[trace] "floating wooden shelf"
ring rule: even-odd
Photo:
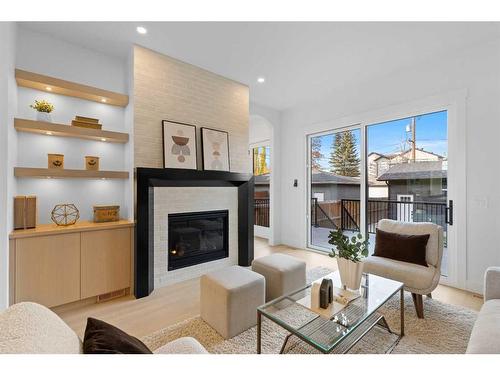
[[[89,221],[80,221],[73,225],[65,226],[58,226],[55,224],[42,224],[36,226],[38,227],[31,229],[25,229],[15,230],[10,233],[9,238],[14,239],[31,237],[71,233],[90,231],[132,227],[134,226],[134,221],[121,220],[114,222],[96,223]]]
[[[77,178],[100,179],[126,179],[130,176],[128,172],[118,171],[99,171],[85,170],[63,169],[34,168],[25,167],[14,167],[14,173],[15,177],[40,178]]]
[[[129,101],[128,95],[113,92],[64,80],[22,70],[16,68],[15,73],[16,81],[19,86],[31,88],[39,90],[83,99],[97,102],[107,104],[123,107],[127,106]]]
[[[125,133],[93,129],[82,128],[74,126],[53,123],[23,119],[15,118],[14,122],[14,126],[17,131],[34,133],[65,137],[70,137],[116,143],[127,143],[129,139],[129,135]]]

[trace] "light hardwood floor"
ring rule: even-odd
[[[173,324],[195,316],[199,314],[199,278],[190,280],[155,290],[150,296],[137,300],[129,296],[98,304],[55,308],[54,311],[83,338],[87,317],[94,317],[108,322],[119,327],[130,334],[142,337]],[[285,246],[269,246],[266,240],[255,238],[255,258],[277,252],[293,255],[306,261],[308,269],[320,266],[337,269],[336,261],[323,254],[310,251],[295,249]],[[433,298],[443,302],[469,308],[478,311],[482,304],[482,298],[465,291],[440,285],[433,293]]]

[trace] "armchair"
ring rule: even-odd
[[[381,219],[378,224],[378,228],[384,231],[388,232],[412,235],[430,234],[426,249],[426,260],[428,267],[411,263],[375,256],[370,256],[364,260],[364,272],[375,274],[384,277],[402,282],[405,286],[405,290],[411,292],[417,315],[420,320],[424,318],[423,300],[422,296],[425,295],[430,298],[432,292],[437,286],[439,282],[441,273],[441,264],[443,252],[443,231],[442,227],[432,223],[423,223],[401,222],[385,219]]]

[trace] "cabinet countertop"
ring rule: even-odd
[[[15,230],[10,233],[9,238],[10,240],[31,237],[62,234],[101,230],[112,229],[117,229],[121,228],[132,227],[135,225],[133,221],[125,220],[120,220],[120,221],[100,223],[96,223],[88,221],[82,221],[70,226],[58,226],[55,224],[41,224],[36,226],[38,227],[31,229],[25,229]]]

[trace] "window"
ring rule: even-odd
[[[262,146],[253,148],[253,172],[254,176],[259,176],[268,174],[271,172],[270,167],[270,146]]]

